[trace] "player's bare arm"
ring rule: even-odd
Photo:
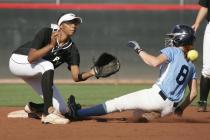
[[[161,54],[158,56],[157,57],[150,54],[149,54],[143,50],[140,46],[137,41],[129,41],[127,45],[129,47],[133,49],[134,49],[134,50],[146,64],[153,67],[157,67],[163,63],[167,61],[167,56],[166,56],[162,54]]]
[[[94,73],[93,69],[89,70],[90,71],[80,73],[80,69],[79,69],[78,65],[72,65],[71,68],[71,73],[72,77],[75,82],[84,81],[91,77],[95,75],[95,71]]]
[[[44,56],[56,46],[56,42],[58,34],[57,32],[53,32],[51,36],[51,40],[50,43],[46,45],[46,46],[42,48],[37,50],[38,49],[31,48],[28,55],[28,59],[29,63],[31,63],[43,57]]]
[[[189,83],[189,86],[188,84],[190,92],[186,99],[181,106],[181,107],[183,110],[196,98],[197,94],[197,81],[198,80],[194,79]]]
[[[197,96],[197,81],[198,80],[194,79],[190,82],[189,81],[188,87],[189,85],[189,91],[190,91],[186,98],[185,99],[179,107],[175,110],[175,114],[179,116],[182,116],[183,112],[188,105],[192,103],[192,102]]]
[[[204,7],[201,7],[199,11],[196,19],[194,25],[193,23],[192,28],[196,31],[199,27],[201,23],[207,15],[208,11],[208,8]]]
[[[164,54],[160,54],[160,55],[156,57],[156,56],[151,55],[144,51],[141,51],[139,54],[139,55],[146,64],[153,67],[157,67],[161,65],[163,63],[167,61],[167,58]]]

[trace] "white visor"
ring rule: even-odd
[[[82,23],[82,19],[80,17],[76,17],[76,15],[72,13],[67,13],[69,14],[65,14],[59,18],[58,23],[59,26],[64,22],[70,21],[76,19],[80,22],[78,23]]]

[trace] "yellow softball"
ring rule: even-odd
[[[196,50],[190,50],[187,54],[187,58],[192,61],[198,60],[197,59],[199,54],[198,53]]]

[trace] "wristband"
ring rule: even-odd
[[[85,72],[78,74],[78,80],[80,81],[84,81],[86,80],[82,78],[82,74]]]
[[[138,54],[142,51],[144,50],[140,48],[141,49],[137,49],[134,51]]]

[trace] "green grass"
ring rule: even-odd
[[[150,85],[116,85],[112,84],[104,85],[88,85],[84,84],[68,85],[63,84],[61,85],[56,85],[65,99],[66,101],[70,94],[74,94],[76,98],[78,102],[79,102],[83,105],[93,105],[99,103],[101,103],[109,99],[131,92],[144,88],[150,87]],[[26,84],[0,84],[0,106],[24,106],[28,101],[41,102],[42,102],[42,99]]]
[[[112,84],[100,85],[96,85],[78,84],[72,85],[62,84],[57,85],[57,86],[66,101],[70,94],[76,95],[75,96],[77,101],[83,105],[87,106],[96,104],[101,103],[109,99],[116,97],[135,91],[142,89],[149,88],[151,87],[151,85],[139,84],[129,85],[131,84],[122,84],[118,85]],[[31,101],[38,102],[42,102],[42,100],[28,85],[24,84],[0,84],[0,106],[24,106],[27,102]],[[195,105],[198,98],[194,101],[193,105],[194,104]]]

